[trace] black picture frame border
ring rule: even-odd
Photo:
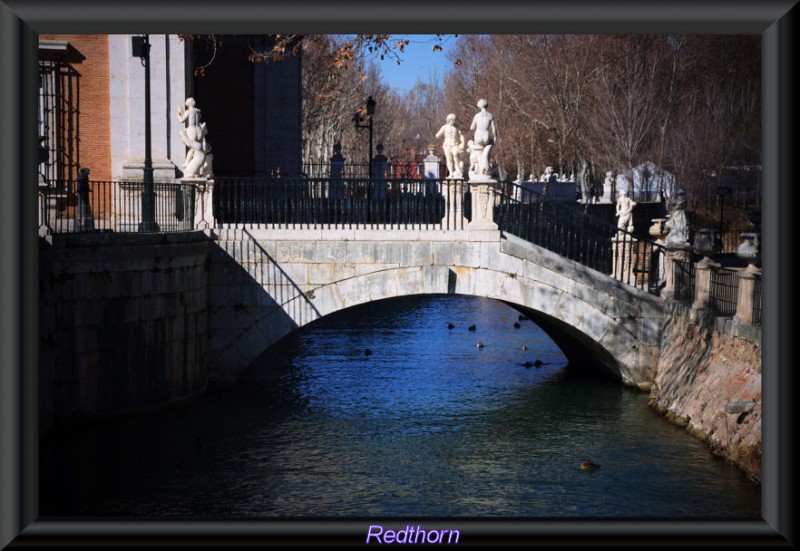
[[[177,2],[147,0],[112,2],[85,1],[62,3],[37,0],[0,0],[0,547],[16,548],[178,547],[330,546],[363,545],[370,523],[402,528],[406,519],[293,520],[241,522],[213,521],[37,520],[37,384],[38,240],[36,232],[35,79],[38,33],[244,32],[365,32],[422,33],[652,32],[755,33],[762,35],[763,96],[763,210],[762,221],[764,281],[763,360],[763,464],[761,521],[529,520],[412,519],[415,525],[462,530],[462,545],[609,546],[675,546],[687,544],[718,547],[794,547],[794,392],[793,295],[789,267],[793,258],[795,183],[793,167],[796,129],[793,49],[796,45],[797,13],[796,1],[750,2],[712,1],[598,2],[571,0],[523,3],[500,1],[489,4],[432,4],[416,1],[387,5],[362,2],[299,1],[277,5],[242,0]]]

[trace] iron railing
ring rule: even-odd
[[[396,179],[375,180],[365,179],[352,179],[332,180],[327,178],[263,179],[215,178],[214,213],[217,223],[231,227],[244,227],[277,225],[293,228],[316,226],[387,228],[465,229],[463,223],[458,217],[448,215],[450,210],[458,207],[445,200],[442,180]],[[451,181],[455,194],[462,198],[468,189],[463,181]]]
[[[143,186],[142,182],[104,181],[77,180],[58,181],[54,186],[40,187],[39,194],[40,213],[39,218],[40,229],[52,233],[81,233],[102,231],[125,232],[141,232],[142,202],[141,197]],[[154,183],[156,229],[152,231],[163,232],[188,231],[194,229],[195,205],[195,189],[193,184],[173,183]]]
[[[762,282],[759,276],[754,283],[755,288],[754,293],[753,308],[752,315],[753,325],[761,326],[762,314]]]
[[[736,315],[739,283],[739,271],[723,269],[716,269],[711,271],[711,279],[709,293],[709,307],[721,316],[732,316]]]
[[[688,306],[693,303],[695,294],[695,264],[691,261],[681,261],[675,260],[673,264],[674,299]]]
[[[635,238],[630,234],[591,216],[578,206],[552,200],[543,195],[512,182],[503,182],[497,186],[497,198],[495,210],[495,221],[503,231],[507,232],[603,273],[609,274],[630,285],[656,293],[662,284],[660,263],[664,257],[663,248],[653,241]]]
[[[425,175],[425,163],[421,161],[397,160],[389,160],[386,165],[386,170],[382,177],[390,179],[423,179]],[[349,179],[370,178],[370,163],[355,163],[347,162],[342,165],[340,177]],[[301,170],[304,176],[310,178],[331,178],[331,162],[324,163],[304,163]],[[440,162],[439,174],[446,174],[446,167]]]

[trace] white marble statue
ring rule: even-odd
[[[667,245],[688,245],[689,239],[689,228],[685,210],[686,206],[685,200],[681,198],[673,205],[673,209],[664,225],[669,231],[666,240]]]
[[[552,183],[557,181],[558,177],[554,170],[553,166],[547,166],[544,173],[540,177],[540,181],[543,182]]]
[[[474,175],[481,179],[488,179],[490,176],[490,152],[496,143],[498,138],[494,119],[491,113],[487,111],[488,103],[486,99],[480,99],[477,104],[479,111],[473,118],[470,128],[473,132],[472,147],[477,154],[477,165]],[[470,179],[474,179],[473,175],[471,170]]]
[[[177,113],[179,121],[186,124],[180,133],[183,142],[188,149],[183,166],[184,177],[210,176],[212,155],[210,155],[211,148],[206,139],[208,132],[206,124],[201,121],[201,113],[193,98],[186,98],[185,103],[186,109],[179,107]]]
[[[469,174],[478,174],[479,166],[479,158],[482,150],[481,146],[475,144],[474,140],[468,140],[468,146],[470,163]]]
[[[442,146],[448,170],[448,178],[452,179],[463,178],[463,163],[461,156],[465,148],[465,139],[462,133],[455,124],[456,117],[455,114],[448,114],[446,118],[446,122],[437,132],[435,136],[437,138],[444,136],[444,140]]]
[[[636,202],[629,198],[625,190],[622,190],[616,204],[616,215],[618,218],[617,226],[619,231],[627,230],[630,234],[634,229],[632,214],[633,209],[636,205]]]

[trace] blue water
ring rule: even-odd
[[[41,503],[44,515],[113,515],[175,518],[370,517],[548,517],[705,518],[760,517],[760,488],[732,466],[712,456],[704,444],[659,417],[647,405],[647,394],[626,387],[599,368],[575,370],[548,337],[530,320],[513,327],[519,313],[498,301],[456,296],[398,298],[356,308],[319,321],[292,334],[261,356],[238,385],[211,390],[202,399],[169,410],[55,431],[43,444]],[[602,467],[589,473],[578,467],[587,457]]]

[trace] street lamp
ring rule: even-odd
[[[362,117],[359,111],[356,112],[353,117],[353,121],[356,128],[369,128],[369,178],[371,179],[373,175],[373,162],[372,158],[373,138],[373,115],[375,114],[376,102],[371,96],[369,96],[366,103],[366,111],[369,118],[368,124],[361,124]]]
[[[132,51],[133,57],[139,57],[145,69],[145,153],[143,175],[143,188],[141,196],[142,216],[139,226],[139,232],[155,232],[159,231],[155,218],[155,197],[151,149],[150,79],[150,51],[149,34],[132,37]]]

